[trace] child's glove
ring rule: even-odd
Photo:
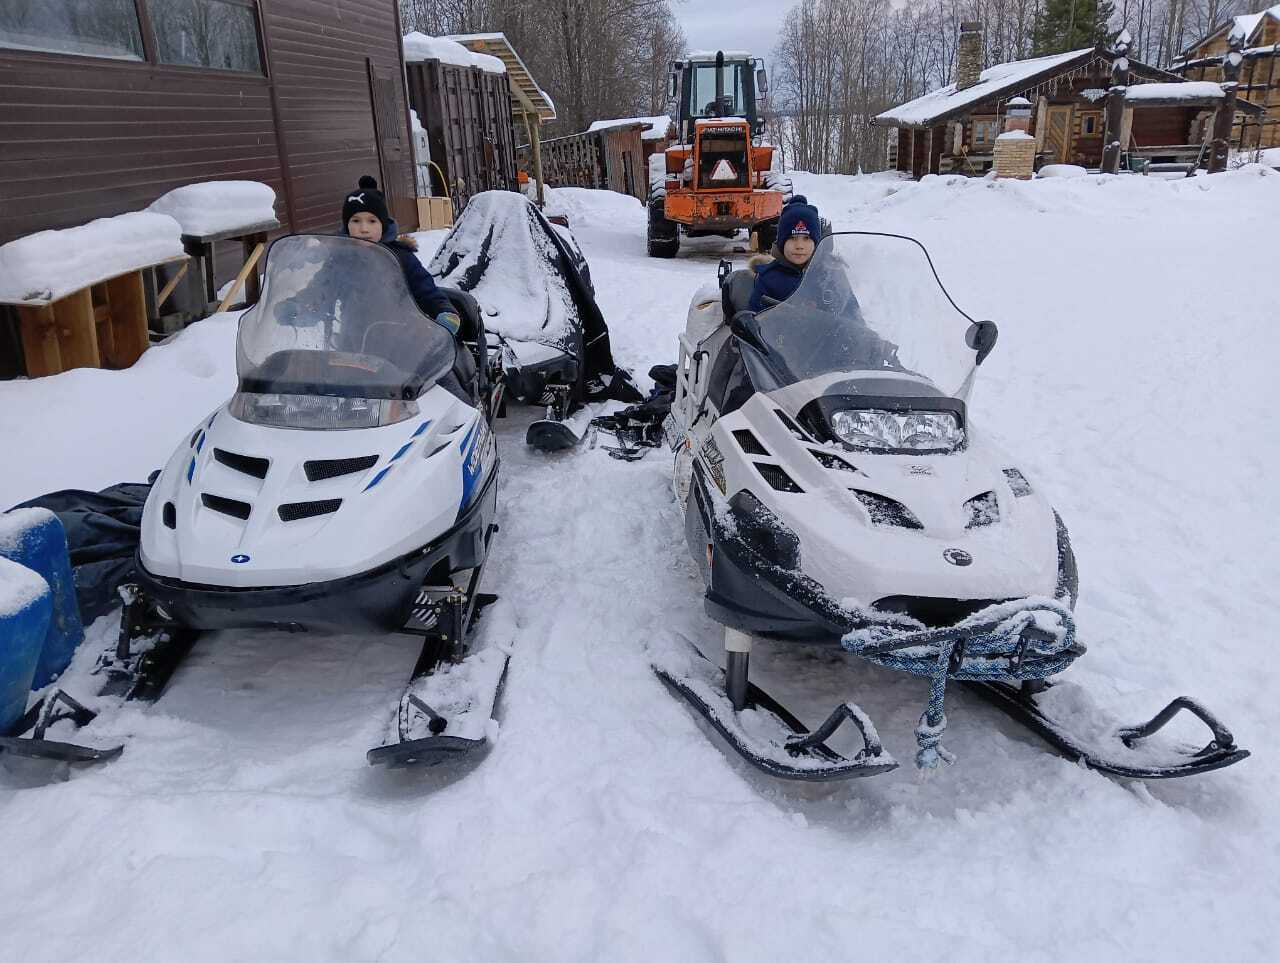
[[[439,314],[435,317],[436,322],[446,328],[451,334],[456,335],[460,332],[461,320],[459,315],[452,311],[447,311]]]

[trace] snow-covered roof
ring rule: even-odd
[[[686,56],[687,60],[700,62],[709,61],[714,62],[718,53],[723,53],[725,60],[732,60],[753,59],[753,54],[747,51],[739,50],[725,50],[721,51],[711,50],[690,51]]]
[[[1240,32],[1248,41],[1259,28],[1265,18],[1269,16],[1280,21],[1280,3],[1272,7],[1253,13],[1235,16],[1232,22],[1234,28],[1232,32]]]
[[[487,54],[474,52],[452,39],[431,37],[420,32],[414,31],[404,36],[403,42],[405,61],[414,62],[433,60],[464,67],[476,67],[491,73],[506,74],[506,67],[499,58]]]
[[[1091,47],[1054,55],[996,65],[982,71],[977,84],[958,91],[954,83],[924,95],[878,115],[874,122],[882,126],[929,126],[953,114],[960,113],[972,105],[1001,93],[1020,89],[1042,74],[1051,73],[1078,60],[1085,61],[1095,53],[1095,48]]]
[[[1137,101],[1202,100],[1221,100],[1225,95],[1220,84],[1208,81],[1194,81],[1181,83],[1152,83],[1129,86],[1125,93],[1125,100],[1129,102]]]
[[[671,123],[671,119],[667,114],[658,116],[603,120],[594,121],[587,130],[591,132],[622,126],[634,124],[643,124],[645,128],[641,135],[643,140],[659,140],[665,138]]]
[[[555,120],[558,114],[553,100],[534,80],[527,66],[503,32],[489,32],[458,35],[450,35],[447,39],[454,41],[471,51],[497,59],[504,65],[516,104],[517,111],[535,113],[542,122]]]
[[[1280,4],[1256,12],[1235,16],[1217,26],[1208,34],[1186,47],[1174,64],[1186,61],[1191,53],[1215,38],[1225,33],[1229,36],[1236,33],[1242,34],[1246,42],[1253,37],[1267,17],[1280,21]]]

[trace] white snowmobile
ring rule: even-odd
[[[492,422],[502,403],[501,361],[488,350],[474,299],[445,288],[464,323],[459,341],[417,308],[391,251],[348,237],[298,235],[274,241],[267,256],[262,298],[240,318],[237,346],[238,391],[186,436],[152,486],[144,510],[134,586],[128,587],[118,646],[100,660],[106,696],[154,700],[200,631],[232,628],[404,632],[422,637],[422,650],[400,704],[392,741],[369,752],[371,763],[435,762],[481,746],[507,662],[510,624],[496,625],[474,649],[468,635],[482,608],[496,598],[479,592],[496,514],[498,460]],[[55,741],[48,732],[65,719],[83,726],[94,714],[65,692],[56,692],[31,717],[34,738],[8,739],[2,747],[15,753],[81,762],[110,758],[121,751]]]
[[[700,289],[689,310],[665,436],[675,453],[674,490],[684,513],[687,544],[706,581],[705,611],[724,626],[724,673],[685,640],[656,645],[650,657],[657,675],[695,708],[748,762],[777,777],[817,780],[873,775],[896,768],[869,718],[854,702],[843,703],[813,732],[748,679],[753,639],[837,645],[876,664],[931,678],[930,698],[916,730],[918,766],[931,768],[954,759],[941,744],[947,681],[961,680],[1068,756],[1104,772],[1139,778],[1180,776],[1228,766],[1248,756],[1214,717],[1190,699],[1175,700],[1145,725],[1126,728],[1088,715],[1086,693],[1054,678],[1086,650],[1075,638],[1076,566],[1066,527],[1028,476],[969,421],[967,405],[977,367],[995,346],[996,325],[972,320],[947,295],[924,247],[910,237],[847,231],[822,238],[795,294],[756,313],[748,309],[755,275],[722,268],[720,286]],[[1149,738],[1182,709],[1200,718],[1213,733],[1207,746],[1190,748]],[[864,747],[851,759],[836,753],[826,741],[847,720],[860,729]]]

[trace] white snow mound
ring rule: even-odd
[[[151,212],[132,212],[93,221],[85,225],[61,230],[42,231],[0,246],[0,301],[55,300],[94,283],[182,255],[181,226],[169,215]]]
[[[28,607],[43,595],[48,594],[50,590],[47,582],[39,574],[16,562],[0,556],[0,618],[10,617]]]
[[[198,236],[215,234],[240,228],[245,228],[274,221],[276,193],[269,185],[254,181],[233,180],[196,183],[177,188],[165,194],[150,205],[148,211],[169,215],[179,223],[184,233]]]
[[[405,60],[411,62],[438,60],[443,63],[465,67],[477,67],[489,73],[506,74],[506,68],[502,61],[496,57],[486,54],[472,52],[458,42],[444,38],[431,37],[415,30],[403,37],[403,44]]]

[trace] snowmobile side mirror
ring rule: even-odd
[[[732,262],[723,258],[718,264],[717,275],[718,286],[723,288],[726,282],[733,270]]]
[[[966,333],[965,339],[968,346],[976,352],[975,365],[981,365],[994,348],[998,338],[998,329],[996,323],[987,320],[972,323]]]
[[[769,352],[761,336],[756,313],[748,310],[744,310],[735,313],[730,322],[730,327],[733,334],[744,342],[763,354],[768,354]]]

